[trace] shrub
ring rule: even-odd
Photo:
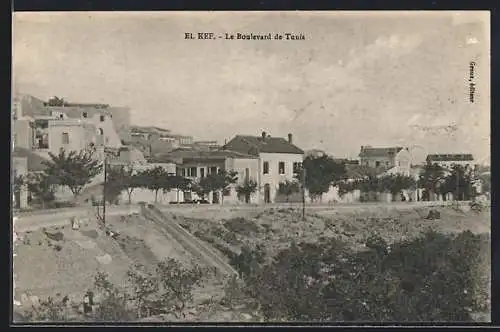
[[[229,231],[237,233],[244,235],[248,235],[250,234],[259,232],[259,228],[258,225],[251,221],[245,219],[245,218],[238,217],[225,221],[224,225]]]
[[[366,243],[370,250],[358,252],[352,251],[337,241],[321,243],[294,245],[278,253],[271,263],[250,268],[248,261],[256,262],[248,252],[239,256],[239,270],[244,272],[246,293],[256,299],[261,305],[262,314],[268,319],[331,321],[471,321],[471,313],[482,309],[475,296],[487,293],[488,282],[480,289],[475,282],[478,278],[476,264],[480,259],[481,248],[487,244],[484,238],[467,232],[456,235],[446,235],[433,232],[428,232],[414,240],[395,243],[387,251],[385,241],[377,236],[370,237]]]

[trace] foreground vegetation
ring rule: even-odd
[[[489,255],[484,253],[490,244],[489,235],[476,235],[468,231],[453,235],[428,232],[415,239],[397,242],[390,245],[381,237],[374,235],[367,239],[365,250],[355,251],[341,241],[333,239],[323,239],[316,243],[294,243],[271,258],[262,246],[246,247],[238,254],[226,252],[233,266],[239,271],[241,278],[227,281],[225,295],[216,305],[233,306],[244,304],[257,312],[264,321],[472,321],[472,313],[489,311],[489,276],[480,270],[482,266],[489,266]],[[62,301],[46,300],[27,314],[30,321],[64,321],[75,320],[106,321],[131,321],[162,314],[170,314],[173,319],[182,320],[184,311],[192,299],[193,288],[209,276],[208,272],[198,267],[186,269],[177,261],[171,259],[159,263],[155,269],[149,270],[142,266],[134,266],[129,273],[129,287],[117,287],[109,282],[103,273],[96,276],[94,293],[99,294],[99,300],[93,315],[86,317],[68,314],[68,305]]]

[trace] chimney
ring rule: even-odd
[[[268,136],[267,135],[265,131],[263,131],[262,134],[262,139],[264,139]]]
[[[293,144],[293,137],[292,133],[289,133],[288,136],[288,142],[291,144]]]

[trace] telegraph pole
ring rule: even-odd
[[[459,199],[459,169],[457,166],[456,171],[456,199],[454,200],[458,201]]]
[[[305,188],[306,170],[303,164],[302,167],[302,218],[304,222],[306,220],[305,213]]]
[[[103,199],[102,200],[103,208],[102,221],[105,226],[106,222],[106,195],[107,175],[107,160],[106,151],[104,151],[104,165],[103,163],[104,171],[104,176],[103,191],[102,195]]]

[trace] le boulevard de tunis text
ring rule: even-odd
[[[214,39],[237,40],[306,40],[305,35],[301,33],[269,33],[265,34],[247,33],[228,33],[218,34],[210,32],[202,32],[192,33],[188,32],[184,34],[184,39],[196,39],[207,40]]]

